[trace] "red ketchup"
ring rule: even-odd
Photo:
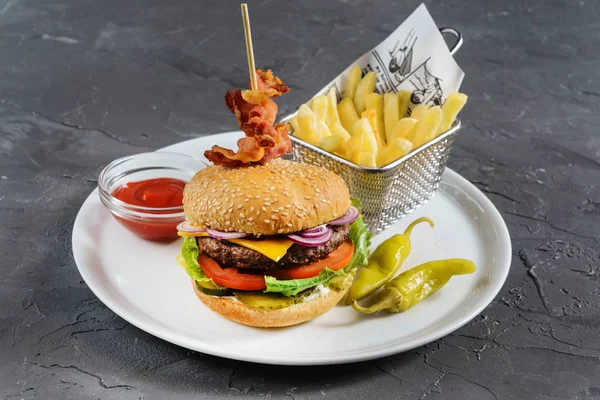
[[[152,208],[156,208],[156,211],[149,210],[143,211],[148,214],[158,214],[173,213],[173,211],[161,211],[160,208],[175,207],[182,205],[183,192],[186,182],[178,179],[168,178],[155,178],[147,180],[127,183],[117,188],[112,192],[112,196],[128,204]],[[170,241],[178,238],[176,226],[182,221],[166,221],[150,217],[146,220],[141,220],[135,221],[116,217],[125,227],[137,235],[145,239],[157,241]]]

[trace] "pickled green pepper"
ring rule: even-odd
[[[411,251],[410,235],[413,228],[418,224],[422,222],[427,222],[433,228],[434,222],[428,218],[424,217],[416,220],[407,227],[404,233],[395,235],[380,244],[370,257],[367,265],[358,271],[357,276],[350,289],[346,300],[346,304],[350,304],[355,300],[360,300],[377,290],[394,277]]]
[[[402,312],[419,302],[426,297],[442,288],[454,275],[458,275],[469,274],[475,272],[476,268],[472,261],[464,259],[447,259],[428,262],[404,272],[386,284],[380,293],[375,303],[368,307],[361,307],[355,299],[352,303],[352,307],[357,311],[368,314],[383,310],[394,313]]]

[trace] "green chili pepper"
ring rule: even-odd
[[[369,314],[382,310],[386,310],[389,312],[396,313],[404,311],[416,304],[429,295],[439,290],[449,281],[452,276],[457,275],[469,274],[475,272],[476,268],[472,261],[464,259],[448,259],[429,262],[408,270],[402,273],[385,285],[376,302],[369,307],[361,307],[355,299],[352,303],[352,307],[358,312]]]
[[[395,235],[383,242],[374,252],[369,258],[368,265],[359,270],[357,276],[350,289],[347,297],[346,304],[350,304],[354,300],[360,300],[372,293],[394,277],[411,251],[410,235],[413,228],[418,224],[422,222],[428,222],[432,228],[435,224],[431,219],[424,217],[416,220],[409,225],[403,234]]]

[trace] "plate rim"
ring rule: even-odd
[[[82,224],[82,208],[93,196],[97,196],[98,188],[94,189],[81,205],[74,222],[71,238],[71,247],[76,267],[88,287],[97,298],[113,312],[139,329],[166,341],[188,349],[211,355],[235,360],[275,365],[293,365],[297,366],[342,364],[377,359],[411,350],[437,340],[457,330],[472,320],[491,304],[506,282],[511,264],[512,244],[507,226],[499,211],[487,196],[465,178],[447,166],[441,179],[460,188],[478,204],[482,207],[498,231],[498,246],[501,257],[496,267],[501,269],[497,280],[490,282],[489,290],[484,293],[481,305],[462,317],[431,333],[406,341],[373,351],[365,350],[360,354],[352,353],[321,357],[291,359],[287,356],[281,356],[256,353],[241,354],[218,348],[206,343],[199,343],[185,335],[169,331],[168,327],[157,326],[145,317],[154,318],[144,312],[141,318],[126,309],[123,309],[112,301],[109,293],[103,293],[101,286],[94,281],[86,268],[79,266],[84,264],[75,247],[77,227]],[[239,131],[230,131],[221,133],[201,136],[164,147],[155,151],[172,151],[173,147],[180,146],[186,143],[205,139],[209,136],[213,139],[239,133]]]

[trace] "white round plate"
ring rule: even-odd
[[[294,327],[267,330],[243,326],[219,316],[208,309],[196,298],[187,274],[175,262],[180,243],[160,244],[139,239],[116,222],[100,202],[96,188],[81,207],[75,222],[72,241],[74,258],[84,281],[103,303],[127,321],[145,331],[172,343],[200,352],[233,359],[281,365],[308,365],[345,363],[377,358],[409,350],[433,341],[459,328],[480,313],[497,295],[508,274],[511,258],[510,238],[504,221],[492,203],[474,185],[447,168],[438,191],[433,199],[386,231],[373,238],[373,249],[392,234],[402,232],[410,221],[425,215],[436,221],[434,230],[422,223],[412,233],[412,252],[402,268],[409,268],[427,261],[446,258],[466,258],[475,261],[478,270],[474,274],[454,277],[442,290],[401,314],[363,315],[346,306],[338,305],[321,317]],[[216,143],[232,149],[241,132],[232,132],[190,140],[162,149],[199,156]]]

